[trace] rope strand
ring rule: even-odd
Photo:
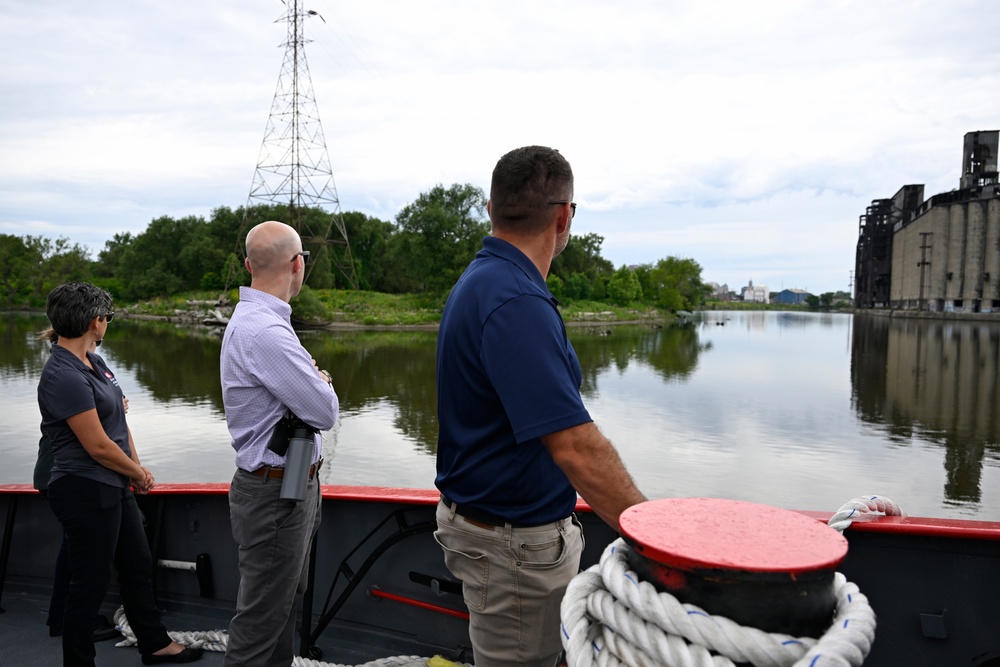
[[[890,499],[874,495],[854,499],[846,503],[830,518],[828,525],[842,533],[854,521],[865,515],[905,516],[902,510]]]
[[[355,666],[337,663],[328,663],[295,655],[292,665],[296,667],[428,667],[428,665],[445,663],[459,667],[473,667],[465,663],[457,663],[449,662],[437,656],[430,658],[415,656],[396,656],[383,658]],[[207,651],[225,652],[228,644],[228,632],[224,630],[213,630],[211,631],[168,631],[169,637],[174,641],[187,647],[201,648]],[[137,640],[124,613],[123,607],[119,607],[114,616],[114,621],[118,630],[123,634],[123,640],[117,643],[116,647],[127,647],[137,645]]]
[[[840,573],[835,573],[834,586],[837,605],[832,624],[822,638],[797,637],[741,626],[726,617],[712,615],[694,605],[682,604],[671,594],[658,592],[650,583],[642,581],[627,566],[628,545],[620,538],[606,548],[599,563],[574,578],[567,589],[561,608],[563,644],[570,667],[641,667],[663,664],[680,667],[735,667],[736,663],[751,664],[755,667],[860,667],[874,640],[875,616],[865,596]]]

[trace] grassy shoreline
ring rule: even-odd
[[[408,294],[400,295],[360,291],[307,289],[292,301],[293,319],[297,325],[307,328],[346,329],[414,329],[437,330],[446,295]],[[116,312],[124,318],[181,322],[192,324],[228,318],[238,298],[238,292],[233,290],[221,296],[216,292],[192,292],[135,303],[116,305]],[[630,307],[619,307],[604,302],[576,301],[559,307],[568,326],[640,323],[662,323],[675,321],[677,317],[671,313],[637,304]]]
[[[391,330],[396,329],[437,330],[447,294],[391,294],[362,291],[305,288],[299,296],[292,300],[293,320],[298,328],[308,329],[349,330]],[[214,291],[190,292],[133,303],[115,303],[116,314],[123,319],[169,322],[184,325],[221,327],[231,314],[238,297],[238,290],[230,290],[224,294]],[[567,327],[636,324],[668,324],[682,319],[675,314],[642,304],[623,307],[597,301],[574,301],[560,304],[560,310]],[[751,304],[739,302],[709,302],[701,308],[707,310],[809,310],[802,307],[797,308],[772,304]]]

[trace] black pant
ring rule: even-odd
[[[50,483],[47,497],[55,514],[62,524],[69,551],[70,582],[63,619],[63,667],[92,667],[96,653],[93,640],[94,622],[109,585],[113,566],[117,570],[123,607],[130,625],[136,636],[139,653],[150,654],[167,646],[171,640],[161,622],[152,587],[152,560],[135,497],[128,488],[119,488],[69,474]]]
[[[69,586],[69,579],[68,548],[66,538],[63,534],[56,560],[53,578],[53,587],[46,624],[51,628],[61,631],[65,609],[65,604]],[[99,613],[96,619],[97,625],[108,622]],[[47,500],[47,489],[39,489],[39,493]]]

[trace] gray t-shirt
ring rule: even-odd
[[[53,345],[51,354],[43,370],[38,387],[38,402],[42,417],[41,432],[51,440],[53,462],[50,483],[65,475],[75,475],[121,488],[129,485],[126,477],[100,464],[89,455],[65,420],[70,417],[95,408],[107,436],[116,443],[126,455],[131,457],[123,400],[123,394],[116,379],[100,356],[88,352],[88,358],[93,366],[93,371],[69,351],[57,345]]]

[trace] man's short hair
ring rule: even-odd
[[[527,146],[510,151],[499,159],[493,171],[490,195],[490,218],[494,227],[530,231],[536,231],[544,227],[550,219],[546,212],[550,202],[571,200],[573,195],[573,173],[569,162],[555,149],[542,146]]]
[[[107,291],[87,282],[71,282],[58,286],[50,291],[47,297],[46,314],[55,333],[64,338],[78,338],[85,333],[94,317],[104,317],[111,312],[112,298]]]

